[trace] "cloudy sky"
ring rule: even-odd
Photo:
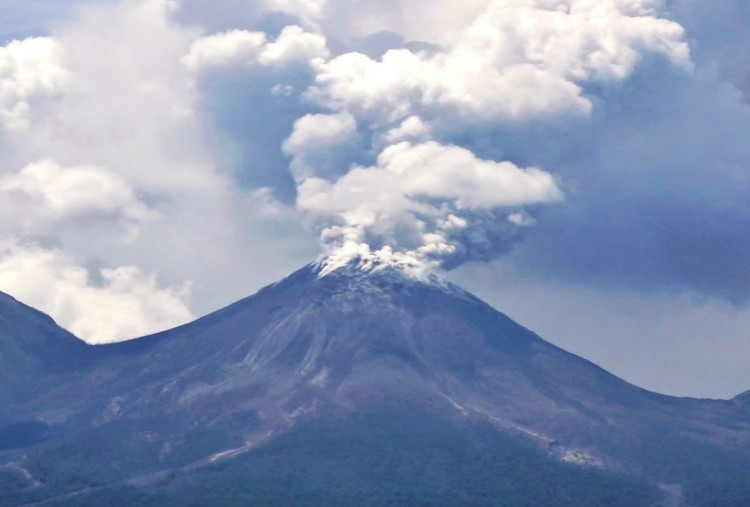
[[[397,262],[415,271],[438,270],[546,338],[639,385],[669,394],[728,397],[750,388],[750,103],[750,8],[744,0],[267,0],[0,0],[0,289],[52,315],[62,325],[93,344],[132,338],[183,323],[241,298],[325,253],[341,259],[363,254]]]

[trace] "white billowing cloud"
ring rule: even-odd
[[[289,272],[315,255],[313,238],[301,231],[294,214],[270,198],[266,191],[236,187],[211,146],[213,135],[196,104],[199,98],[195,78],[181,61],[202,32],[178,25],[170,17],[173,10],[163,0],[120,0],[114,3],[93,2],[80,10],[75,19],[59,27],[54,37],[25,39],[0,48],[0,61],[17,62],[0,68],[0,150],[0,237],[12,237],[17,246],[5,248],[1,288],[52,315],[56,320],[88,340],[119,340],[158,330],[222,307]],[[268,62],[295,62],[300,54],[292,30],[263,47],[281,42],[269,52]],[[9,128],[3,111],[14,111],[16,102],[23,103],[20,128]],[[192,282],[196,295],[189,300],[181,288]],[[46,68],[62,70],[48,73],[55,79],[41,80]],[[90,302],[100,297],[106,306]],[[36,267],[44,277],[33,278]],[[32,50],[40,44],[49,51]],[[71,307],[62,303],[72,297]]]
[[[420,55],[404,49],[388,51],[379,62],[359,53],[350,53],[340,56],[321,66],[316,77],[316,86],[309,91],[309,97],[324,106],[336,110],[347,110],[358,116],[381,122],[399,122],[412,115],[427,114],[434,117],[444,111],[453,118],[460,118],[471,122],[493,120],[518,120],[570,113],[584,115],[590,111],[591,105],[582,95],[581,87],[529,64],[521,64],[506,68],[493,68],[490,61],[467,60],[452,54]]]
[[[400,190],[406,195],[417,197],[421,196],[456,201],[463,207],[472,208],[513,207],[539,202],[547,202],[561,199],[562,195],[553,177],[548,173],[535,168],[523,170],[508,162],[496,162],[479,159],[468,150],[452,146],[443,146],[430,142],[414,146],[404,142],[390,147],[383,152],[378,160],[378,165],[387,172],[397,175],[401,180]]]
[[[488,259],[506,252],[536,220],[524,207],[562,200],[562,193],[554,177],[538,168],[523,170],[505,159],[502,136],[493,143],[498,160],[484,160],[472,151],[472,136],[499,126],[510,131],[527,126],[576,124],[592,120],[595,104],[602,104],[598,95],[628,79],[644,59],[661,59],[666,66],[689,72],[693,66],[682,26],[661,16],[658,0],[494,0],[483,5],[483,10],[442,50],[391,49],[377,59],[353,51],[313,63],[315,82],[302,96],[333,114],[309,114],[298,121],[285,146],[298,187],[297,207],[322,230],[321,238],[332,256],[338,247],[348,251],[384,251],[449,268],[471,259]],[[357,159],[343,147],[356,126],[370,142]],[[361,160],[368,153],[380,153],[376,166],[362,167]],[[451,145],[452,138],[461,139],[461,148]],[[342,176],[341,168],[353,168]]]
[[[656,1],[522,0],[496,0],[486,4],[483,11],[443,51],[389,50],[378,60],[354,51],[313,63],[315,82],[303,96],[334,114],[309,114],[298,120],[285,146],[298,187],[298,208],[322,229],[322,238],[329,252],[339,247],[354,252],[366,243],[371,251],[389,251],[449,267],[469,259],[485,259],[505,252],[535,220],[524,210],[525,206],[562,200],[562,192],[552,175],[537,168],[522,170],[509,161],[482,160],[468,147],[446,146],[439,136],[449,131],[459,135],[497,123],[509,126],[589,118],[596,102],[586,89],[604,87],[627,80],[642,59],[656,55],[675,67],[689,70],[692,64],[681,26],[659,16]],[[363,168],[345,147],[357,128],[372,133],[370,152],[380,152],[376,166]]]
[[[182,59],[183,66],[190,74],[199,97],[195,104],[196,113],[200,115],[216,141],[213,156],[227,172],[234,175],[248,187],[270,187],[274,195],[288,203],[294,196],[294,183],[281,144],[289,135],[296,120],[317,108],[300,100],[300,92],[308,87],[313,77],[313,67],[328,56],[325,36],[319,33],[306,31],[295,25],[289,25],[280,30],[275,37],[264,33],[238,30],[211,35],[194,40],[188,53]]]
[[[464,32],[461,38],[443,52],[428,54],[399,49],[389,51],[378,61],[358,53],[343,54],[319,66],[315,86],[307,95],[322,105],[335,110],[347,110],[358,116],[389,122],[400,121],[411,115],[443,116],[447,113],[463,123],[541,119],[567,114],[587,115],[593,107],[583,88],[586,84],[617,82],[627,78],[644,55],[661,54],[674,65],[686,68],[691,66],[689,49],[684,39],[684,31],[677,23],[657,17],[655,1],[607,1],[573,0],[552,2],[539,0],[495,0]]]
[[[288,154],[293,155],[303,152],[321,144],[327,145],[338,143],[341,139],[352,136],[356,131],[356,121],[352,115],[347,113],[330,115],[318,114],[309,114],[304,116],[296,121],[291,135],[284,143],[284,149]]]
[[[587,118],[595,105],[586,88],[625,81],[645,56],[658,55],[675,67],[690,68],[690,56],[681,26],[660,16],[658,1],[587,1],[498,0],[472,3],[462,10],[463,27],[448,39],[438,40],[446,46],[443,51],[390,50],[379,61],[359,53],[344,53],[330,60],[325,38],[315,27],[330,31],[330,21],[348,9],[334,0],[326,2],[268,2],[266,8],[295,14],[306,20],[307,29],[288,25],[272,43],[264,33],[234,30],[197,39],[181,62],[193,72],[205,72],[213,68],[235,68],[238,72],[267,73],[279,66],[312,68],[316,82],[301,98],[327,110],[327,114],[302,112],[282,146],[299,191],[298,208],[307,214],[316,197],[329,194],[326,185],[339,190],[338,209],[332,215],[348,224],[347,236],[356,231],[357,241],[367,241],[374,231],[373,205],[364,206],[359,199],[350,199],[335,180],[348,181],[372,153],[397,153],[400,141],[409,141],[412,146],[438,146],[428,140],[442,141],[435,133],[500,122],[506,124],[555,121],[568,117]],[[506,197],[511,194],[485,168],[502,162],[485,161],[489,165],[463,171],[442,172],[438,163],[428,169],[400,154],[397,160],[423,169],[407,171],[408,178],[390,170],[388,187],[399,187],[404,195],[385,191],[381,201],[401,201],[401,210],[417,202],[403,196],[419,192],[442,201],[442,210],[466,206],[467,197],[475,213],[460,219],[472,224],[466,241],[491,243],[490,237],[504,237],[497,231],[481,234],[477,226],[490,227],[498,203],[492,202],[492,184],[499,185]],[[357,8],[378,12],[384,23],[379,28],[390,29],[394,18],[426,13],[425,6],[416,1],[412,7],[383,2]],[[503,226],[526,227],[534,222],[527,214],[510,213],[499,219]],[[299,102],[297,84],[273,86],[272,95]],[[406,251],[416,245],[440,243],[436,238],[407,240]],[[374,235],[387,243],[403,235],[380,232]],[[350,8],[347,27],[357,24]],[[326,235],[342,225],[338,223],[326,228]],[[385,177],[369,183],[376,189]],[[443,14],[452,10],[446,5],[439,6]],[[442,186],[433,184],[442,179],[450,183]],[[260,92],[254,100],[266,100]],[[388,220],[377,225],[387,228]]]
[[[218,174],[201,141],[205,134],[193,110],[194,92],[191,79],[179,62],[198,33],[170,23],[168,16],[168,5],[160,0],[123,0],[114,5],[93,6],[84,10],[76,21],[61,29],[56,41],[64,51],[70,77],[68,86],[55,103],[40,111],[33,130],[12,140],[12,147],[21,160],[53,160],[64,169],[57,176],[86,180],[85,187],[100,186],[100,192],[132,217],[139,214],[131,196],[148,194],[153,201],[149,206],[175,213],[175,201],[186,193],[200,203],[195,194],[211,195],[225,191],[224,178]],[[92,200],[94,192],[86,190]]]
[[[0,127],[4,127],[0,157],[0,234],[4,239],[0,254],[0,288],[52,315],[57,321],[86,340],[109,341],[130,338],[189,320],[190,316],[185,280],[192,278],[191,273],[166,274],[179,254],[162,240],[166,227],[206,228],[199,219],[186,226],[186,204],[202,206],[207,195],[224,192],[221,180],[195,140],[201,134],[192,115],[191,81],[179,61],[194,37],[193,32],[170,24],[164,2],[151,0],[125,0],[113,5],[91,5],[81,10],[75,21],[62,27],[55,36],[14,41],[0,49]],[[156,273],[169,286],[181,289],[164,288],[155,281]],[[225,216],[203,220],[220,222]]]
[[[296,25],[291,25],[284,28],[275,41],[269,42],[265,33],[242,30],[233,30],[200,38],[191,45],[190,51],[181,61],[186,68],[194,72],[199,72],[212,68],[239,65],[249,66],[256,64],[271,67],[299,64],[304,64],[327,57],[329,53],[326,44],[326,39],[322,35],[308,32]]]
[[[620,81],[627,77],[639,61],[647,54],[661,54],[676,66],[691,68],[690,53],[683,28],[676,22],[659,17],[660,0],[575,0],[559,1],[537,0],[495,0],[486,11],[468,28],[464,38],[457,46],[456,52],[465,52],[465,59],[478,56],[503,64],[530,63],[557,75],[579,83],[590,81]]]
[[[341,255],[335,250],[359,251],[365,243],[371,251],[383,250],[429,264],[451,264],[459,258],[486,257],[518,238],[520,229],[534,222],[523,210],[524,206],[554,202],[562,199],[562,194],[553,176],[536,168],[521,169],[511,163],[482,160],[466,149],[429,142],[415,145],[403,142],[384,149],[374,167],[356,167],[335,182],[313,177],[304,180],[299,186],[298,208],[312,220],[322,224],[321,238],[334,256]]]
[[[310,18],[314,19],[319,17],[323,14],[329,0],[266,0],[266,7],[269,9],[296,15],[302,17]]]
[[[69,220],[80,220],[87,221],[113,219],[135,225],[153,218],[155,214],[143,203],[137,199],[131,186],[119,176],[105,169],[93,166],[62,167],[53,160],[49,159],[26,166],[17,173],[0,176],[0,195],[5,203],[0,207],[5,213],[27,227],[27,231],[34,228],[37,223],[50,224],[63,224]]]
[[[349,113],[337,114],[308,114],[297,120],[294,125],[292,133],[283,143],[283,149],[286,154],[292,156],[291,165],[292,173],[297,181],[302,181],[311,176],[335,177],[348,171],[348,165],[351,161],[351,155],[360,150],[361,139],[357,132],[357,124],[355,118]]]
[[[117,174],[139,191],[152,192],[217,188],[222,184],[200,138],[205,134],[194,114],[193,105],[196,98],[191,79],[179,61],[199,33],[173,24],[168,18],[169,8],[162,0],[119,0],[116,5],[89,5],[73,22],[62,27],[54,39],[63,55],[68,78],[65,86],[52,102],[33,104],[29,131],[8,137],[9,150],[0,155],[4,170],[37,160],[52,159],[66,167],[89,165],[104,167]],[[3,159],[9,154],[14,155],[9,164]]]
[[[244,30],[234,30],[208,36],[198,39],[191,45],[189,54],[182,58],[183,65],[192,71],[197,71],[212,66],[222,66],[248,62],[253,62],[266,43],[266,35],[261,32],[251,32]]]
[[[383,141],[389,145],[398,143],[404,141],[414,141],[425,140],[430,137],[430,129],[429,125],[425,124],[421,118],[417,116],[411,116],[404,120],[399,126],[392,129],[383,136]]]
[[[23,129],[29,126],[29,115],[33,102],[53,96],[61,92],[68,80],[69,75],[63,65],[60,45],[55,39],[48,37],[36,37],[22,40],[15,40],[0,48],[0,127],[13,130]]]
[[[325,58],[329,56],[325,38],[322,34],[310,33],[295,25],[291,25],[284,28],[276,40],[268,44],[259,56],[259,62],[264,65],[271,66],[280,66],[294,64],[304,64]]]
[[[187,322],[193,317],[187,305],[190,289],[188,284],[175,288],[160,288],[154,275],[145,273],[136,266],[124,266],[99,270],[100,283],[93,283],[88,269],[75,263],[63,251],[20,243],[12,238],[0,241],[0,289],[13,295],[25,303],[53,315],[59,324],[91,343],[103,343],[141,336]]]

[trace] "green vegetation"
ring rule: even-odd
[[[743,507],[750,505],[750,469],[737,467],[730,469],[719,465],[718,469],[706,470],[705,476],[697,477],[687,483],[684,492],[686,501],[690,506],[701,507],[717,506],[728,507],[732,506]]]
[[[655,489],[637,480],[563,464],[541,454],[531,445],[501,434],[486,426],[457,427],[429,416],[393,411],[349,418],[311,423],[245,456],[174,479],[162,487],[178,505],[207,506],[250,505],[482,505],[530,506],[585,505],[641,506],[655,503],[659,495]]]
[[[152,507],[166,507],[170,505],[171,501],[163,495],[149,493],[141,491],[132,486],[121,485],[101,489],[74,496],[66,497],[51,501],[45,504],[47,507],[81,507],[104,506]]]
[[[21,503],[24,491],[29,485],[28,481],[24,478],[20,472],[10,469],[0,469],[0,505],[13,505]]]
[[[49,426],[41,421],[32,420],[30,421],[25,421],[5,426],[0,429],[0,450],[21,448],[33,445],[40,442],[47,436]]]
[[[36,502],[74,492],[94,489],[98,495],[120,494],[122,488],[115,488],[115,493],[108,493],[111,485],[119,484],[132,477],[184,465],[203,458],[214,452],[238,445],[238,441],[232,439],[226,429],[202,429],[182,434],[174,431],[175,421],[170,418],[134,421],[124,420],[66,435],[29,449],[24,449],[26,468],[43,484],[36,488],[7,487],[18,500],[9,504]],[[165,452],[166,435],[170,436],[169,452]],[[114,505],[131,505],[134,503],[122,501]]]
[[[625,506],[657,505],[662,494],[644,479],[563,464],[539,451],[532,442],[498,432],[489,425],[458,425],[423,413],[391,409],[373,413],[310,422],[247,454],[202,468],[181,469],[215,452],[238,446],[237,430],[254,421],[247,415],[209,430],[189,433],[178,439],[165,430],[171,420],[151,420],[149,425],[122,421],[46,443],[23,452],[27,457],[25,466],[43,485],[35,488],[18,470],[0,468],[0,505],[14,505],[51,498],[49,505],[172,506],[296,505],[423,505],[584,506],[592,505]],[[646,463],[642,476],[683,486],[685,503],[696,506],[750,506],[750,466],[744,452],[730,453],[680,436],[663,436],[651,446],[635,445],[626,452],[622,447],[612,448],[628,466]],[[149,486],[129,486],[128,479],[160,471],[168,472],[145,481]],[[160,427],[171,436],[169,452],[165,454]]]

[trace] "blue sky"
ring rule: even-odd
[[[134,337],[182,323],[245,296],[319,256],[367,255],[402,264],[415,273],[437,269],[548,339],[644,387],[671,394],[728,397],[750,387],[750,274],[746,260],[750,251],[750,143],[749,7],[739,0],[495,0],[439,1],[265,0],[127,0],[0,2],[0,289],[46,312],[87,341],[104,342]]]

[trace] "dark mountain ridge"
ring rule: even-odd
[[[31,421],[48,425],[50,434],[22,451],[30,465],[59,455],[62,449],[85,449],[84,440],[107,439],[110,452],[92,448],[92,462],[106,459],[142,487],[164,478],[159,473],[178,470],[184,475],[244,455],[253,456],[271,442],[321,421],[348,421],[358,414],[396,413],[389,420],[413,420],[402,414],[419,413],[421,422],[433,418],[470,435],[475,425],[487,425],[495,431],[527,443],[557,462],[620,473],[635,474],[652,483],[684,483],[709,461],[744,465],[750,454],[750,418],[741,397],[734,400],[702,400],[664,396],[633,386],[585,360],[548,343],[463,290],[436,277],[415,278],[390,265],[364,265],[355,262],[331,271],[321,264],[310,265],[250,297],[185,326],[134,341],[104,346],[86,346],[55,326],[51,320],[33,312],[22,315],[46,334],[32,340],[39,349],[24,347],[24,333],[2,333],[2,340],[32,358],[30,370],[8,370],[18,378],[2,390],[7,399],[0,425]],[[44,377],[44,360],[70,357],[59,375],[39,384],[33,398],[18,396],[24,379],[32,372]]]
[[[91,364],[99,357],[97,351],[57,325],[50,317],[18,301],[6,294],[0,292],[0,401],[3,405],[28,400],[53,387],[63,378]],[[0,413],[0,423],[8,417],[8,412]]]

